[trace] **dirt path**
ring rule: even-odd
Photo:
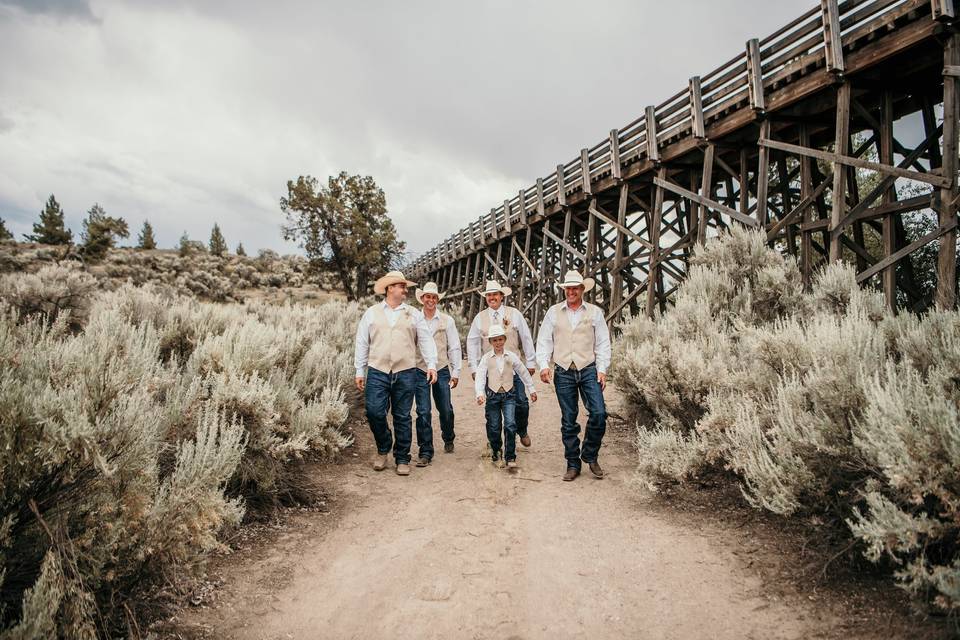
[[[466,384],[454,392],[458,434],[455,454],[438,453],[433,465],[402,479],[391,469],[377,474],[365,463],[371,452],[369,434],[361,434],[359,463],[344,466],[336,502],[348,505],[325,526],[298,528],[280,536],[258,555],[224,568],[225,589],[216,607],[186,615],[185,626],[206,627],[212,637],[245,639],[328,638],[583,638],[716,639],[833,637],[836,620],[818,606],[769,598],[757,577],[737,555],[738,535],[714,525],[683,525],[631,488],[633,455],[627,429],[611,429],[600,456],[608,477],[597,481],[587,473],[572,483],[561,482],[564,464],[559,434],[559,410],[552,388],[543,389],[531,413],[532,448],[519,451],[520,471],[512,476],[481,457],[484,445],[482,410],[473,403]],[[610,391],[607,402],[617,411],[617,393]]]

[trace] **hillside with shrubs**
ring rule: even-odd
[[[265,298],[272,301],[319,302],[344,297],[332,274],[313,271],[307,259],[296,255],[281,256],[272,250],[261,250],[256,257],[224,253],[218,254],[205,249],[201,243],[186,244],[177,250],[126,248],[110,248],[96,261],[86,258],[80,249],[71,245],[48,245],[0,241],[0,273],[35,272],[49,265],[72,263],[86,271],[104,287],[112,289],[127,283],[135,285],[153,284],[168,291],[216,302],[226,302]]]
[[[922,316],[888,311],[879,292],[857,287],[854,267],[840,263],[822,270],[809,292],[804,291],[796,263],[767,246],[763,234],[736,229],[702,248],[692,261],[688,279],[680,286],[674,306],[656,318],[637,317],[623,321],[612,368],[637,420],[639,473],[651,490],[713,474],[739,484],[744,499],[757,508],[811,523],[826,536],[846,537],[858,553],[890,570],[900,586],[940,611],[960,613],[960,313],[933,310]]]
[[[200,567],[242,521],[271,513],[278,505],[308,503],[318,496],[315,461],[333,458],[351,441],[344,427],[350,409],[343,393],[343,382],[350,379],[354,330],[360,314],[357,304],[335,301],[319,305],[248,303],[214,304],[204,300],[236,300],[247,286],[299,286],[304,278],[295,261],[265,256],[243,260],[200,254],[183,257],[171,252],[112,250],[96,268],[54,254],[60,249],[7,243],[3,247],[3,271],[0,275],[0,538],[0,639],[139,636],[140,603]]]

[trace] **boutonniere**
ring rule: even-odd
[[[504,317],[503,324],[503,325],[506,329],[506,327],[510,326],[511,323],[510,323],[509,319],[505,318]]]

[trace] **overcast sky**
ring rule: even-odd
[[[372,176],[386,193],[389,211],[410,250],[422,252],[594,143],[685,86],[689,76],[705,73],[739,52],[748,38],[766,36],[811,6],[812,0],[610,1],[450,1],[360,2],[216,0],[0,0],[0,215],[18,238],[30,229],[49,194],[56,194],[76,235],[83,215],[95,201],[130,223],[132,238],[148,218],[162,247],[172,247],[183,232],[206,242],[213,224],[219,223],[232,249],[241,240],[249,252],[262,248],[295,252],[281,237],[279,199],[286,194],[286,181],[306,173],[323,179],[342,170]]]

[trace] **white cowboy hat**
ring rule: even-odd
[[[438,296],[438,300],[445,298],[446,293],[439,293],[437,284],[434,282],[427,282],[422,290],[418,287],[415,291],[415,299],[423,305],[422,296],[425,294],[433,294]]]
[[[487,340],[497,337],[502,337],[506,336],[505,330],[503,326],[499,324],[491,325],[487,334]]]
[[[501,293],[505,296],[509,296],[512,292],[511,288],[507,286],[501,286],[497,280],[487,280],[485,290],[477,292],[482,296],[493,293]]]
[[[565,274],[563,281],[557,283],[558,288],[562,289],[569,287],[584,286],[584,292],[590,291],[594,287],[595,283],[594,278],[585,278],[578,272],[571,270]]]
[[[406,279],[404,275],[399,271],[391,271],[378,279],[374,284],[374,292],[379,295],[384,294],[388,286],[400,283],[405,283],[408,287],[417,285],[417,283]]]

